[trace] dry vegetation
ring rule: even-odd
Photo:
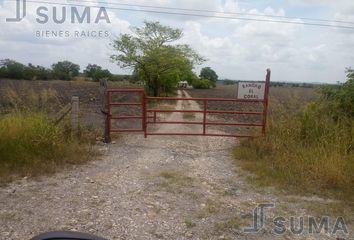
[[[50,122],[44,113],[24,113],[16,112],[8,115],[0,119],[0,184],[6,183],[21,177],[33,177],[56,172],[58,169],[71,164],[80,164],[89,160],[94,152],[90,146],[84,143],[87,139],[87,134],[84,134],[86,139],[75,139],[70,136],[65,126],[57,126]]]
[[[261,185],[275,185],[286,191],[307,194],[316,194],[327,197],[341,199],[352,202],[354,198],[354,164],[353,141],[354,132],[353,119],[346,117],[336,121],[328,112],[328,103],[321,103],[319,91],[312,88],[297,88],[271,87],[270,92],[270,107],[267,133],[266,137],[242,141],[240,145],[235,148],[236,161],[245,169],[256,174],[250,180]],[[236,97],[237,86],[220,86],[216,89],[208,90],[191,90],[190,93],[195,97]],[[210,106],[219,109],[225,107],[220,105]]]
[[[1,166],[0,173],[0,184],[4,184],[24,176],[29,177],[35,177],[40,175],[53,173],[66,166],[84,163],[96,155],[92,145],[100,134],[103,118],[100,112],[101,102],[97,83],[81,82],[49,81],[31,81],[9,80],[0,80],[0,162]],[[50,120],[52,116],[66,104],[70,102],[71,96],[79,96],[80,100],[80,129],[79,136],[72,136],[70,129],[70,123],[69,119],[64,119],[61,123],[56,125]]]

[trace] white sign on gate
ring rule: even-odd
[[[265,83],[253,82],[239,82],[238,85],[238,99],[260,100],[262,100],[264,99],[265,91]]]

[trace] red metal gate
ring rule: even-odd
[[[263,134],[265,134],[267,120],[268,102],[270,78],[270,70],[267,70],[265,85],[264,99],[259,100],[257,99],[252,100],[242,99],[210,98],[198,98],[164,97],[150,97],[146,96],[143,89],[111,89],[107,90],[108,113],[107,115],[108,133],[117,132],[142,132],[146,138],[149,135],[172,135],[195,136],[211,136],[232,137],[247,138],[256,136],[248,134],[209,133],[207,130],[207,126],[217,125],[222,126],[240,126],[257,127],[261,128]],[[196,101],[203,102],[202,109],[196,110],[168,109],[162,109],[157,107],[153,108],[148,108],[149,101]],[[221,102],[244,103],[258,103],[262,104],[262,111],[238,111],[216,110],[207,109],[210,102]],[[156,124],[178,124],[182,125],[187,124],[202,126],[202,131],[198,133],[158,132],[148,131],[148,125],[153,125]],[[208,120],[208,114],[219,114],[242,115],[257,115],[262,117],[261,122],[239,122],[217,121],[212,121]],[[200,121],[164,121],[158,120],[156,116],[159,113],[198,113],[203,115],[202,120]],[[121,121],[134,120],[141,120],[141,123],[138,128],[116,128],[112,126],[112,120]],[[139,115],[117,115],[111,110],[115,107],[127,107],[136,108]],[[127,101],[116,101],[111,97],[115,93],[122,93],[139,96],[141,98],[133,102]]]
[[[146,110],[145,112],[146,106],[145,102],[146,100],[145,93],[143,89],[107,89],[107,94],[108,112],[107,117],[108,131],[109,133],[114,132],[144,132],[146,128]],[[125,128],[127,129],[119,128],[112,128],[112,120],[130,120],[132,119],[141,119],[141,128]],[[116,115],[112,112],[114,107],[123,107],[128,106],[134,108],[140,108],[141,115]],[[115,101],[112,97],[114,93],[128,93],[140,96],[140,101],[133,102]]]

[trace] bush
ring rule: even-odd
[[[99,81],[101,79],[106,78],[109,80],[111,80],[113,76],[110,72],[110,71],[106,69],[102,69],[102,67],[95,64],[89,64],[84,71],[84,75],[87,77],[91,78],[95,81]]]
[[[56,79],[63,80],[71,80],[79,75],[80,66],[69,61],[61,61],[63,62],[59,62],[52,65],[52,69],[53,75]]]
[[[213,85],[210,80],[204,79],[197,79],[192,82],[192,84],[193,88],[200,89],[208,89],[212,87]]]
[[[26,66],[18,62],[8,59],[3,59],[5,60],[1,60],[0,62],[1,72],[0,70],[1,77],[13,79],[24,79],[24,75],[26,67]]]
[[[51,70],[45,68],[41,66],[35,66],[29,63],[27,67],[21,63],[9,59],[5,59],[0,61],[0,78],[19,79],[33,80],[35,79],[48,80],[52,78],[52,75]]]
[[[295,117],[280,121],[271,121],[269,125],[269,129],[267,137],[243,142],[240,147],[236,148],[235,152],[237,159],[241,160],[244,167],[249,170],[257,173],[259,180],[264,183],[269,183],[278,185],[286,189],[293,189],[302,192],[308,192],[331,196],[336,193],[338,197],[345,199],[354,199],[354,155],[353,151],[354,127],[354,121],[347,119],[339,123],[335,123],[332,119],[325,117],[313,112],[306,112]]]
[[[64,134],[64,127],[56,126],[52,123],[42,114],[27,114],[13,113],[0,119],[0,183],[4,183],[10,181],[19,176],[36,176],[54,172],[59,168],[68,164],[85,162],[89,158],[87,149],[74,140],[69,136]]]

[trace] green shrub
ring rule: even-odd
[[[206,79],[197,79],[192,82],[192,84],[193,88],[200,89],[208,89],[212,87],[213,85],[211,81]]]

